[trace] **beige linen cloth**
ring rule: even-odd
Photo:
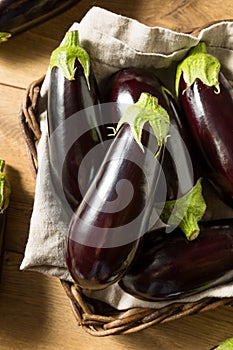
[[[173,90],[175,66],[186,54],[188,50],[202,40],[207,43],[208,51],[216,56],[222,64],[222,69],[233,84],[233,22],[222,22],[211,26],[201,31],[198,37],[175,32],[161,27],[149,27],[135,20],[115,14],[104,9],[96,7],[92,7],[80,23],[74,23],[70,29],[78,29],[81,45],[89,52],[97,79],[100,84],[102,79],[121,68],[133,66],[140,67],[153,67],[163,72],[163,80],[169,88]],[[54,196],[51,186],[51,181],[49,169],[48,148],[47,119],[46,110],[43,108],[46,104],[47,90],[49,75],[49,69],[41,91],[42,98],[40,120],[42,136],[38,146],[38,174],[36,183],[35,200],[30,225],[30,230],[23,260],[20,269],[25,270],[30,270],[67,280],[73,280],[67,270],[64,257],[66,237],[69,219],[63,212],[58,197]],[[119,309],[124,309],[136,306],[141,306],[159,308],[169,303],[165,302],[145,302],[137,299],[122,291],[117,284],[99,292],[86,292],[89,296],[102,300]],[[184,301],[196,300],[207,296],[226,297],[233,297],[233,283],[212,289],[178,301]],[[215,198],[210,202],[218,204],[208,211],[208,218],[225,216],[233,217],[233,212]]]

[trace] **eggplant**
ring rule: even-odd
[[[11,36],[19,33],[28,29],[33,26],[46,20],[53,17],[58,14],[61,13],[69,8],[73,5],[77,3],[77,0],[69,0],[65,1],[59,0],[22,0],[16,1],[10,0],[0,1],[0,42],[7,40]]]
[[[163,173],[166,184],[166,201],[173,201],[180,197],[184,196],[187,192],[191,190],[196,182],[199,178],[199,171],[196,165],[197,161],[194,150],[192,148],[192,144],[190,141],[186,131],[187,126],[185,123],[185,119],[183,114],[171,92],[166,89],[164,91],[168,103],[173,113],[170,113],[170,130],[169,137],[167,141],[164,153],[164,160],[162,164]]]
[[[207,53],[206,44],[202,42],[190,51],[188,55],[177,67],[176,82],[176,89],[179,101],[184,111],[187,120],[189,131],[198,153],[203,170],[203,176],[209,180],[223,201],[231,207],[233,207],[233,143],[232,139],[233,131],[233,120],[232,116],[233,104],[233,91],[230,84],[222,72],[220,62],[213,56]]]
[[[115,125],[124,111],[130,103],[136,102],[140,94],[142,83],[143,85],[143,91],[150,93],[158,98],[159,103],[168,113],[170,117],[170,122],[169,137],[165,145],[162,166],[163,172],[160,173],[159,182],[156,188],[155,199],[155,204],[157,211],[161,213],[161,219],[167,223],[181,226],[186,236],[190,239],[194,239],[199,233],[198,221],[203,217],[206,209],[206,204],[203,196],[201,180],[198,175],[196,162],[194,152],[186,131],[185,120],[172,94],[156,75],[150,69],[136,68],[133,67],[120,70],[113,74],[108,81],[105,82],[105,90],[103,100],[106,102],[111,102],[109,114],[113,116],[112,124]]]
[[[128,268],[137,250],[142,235],[147,231],[153,207],[154,191],[160,168],[160,162],[169,127],[169,116],[164,108],[160,106],[156,97],[144,91],[145,83],[142,75],[137,89],[141,93],[137,101],[130,100],[127,107],[123,112],[119,111],[120,119],[117,124],[117,130],[106,155],[98,171],[87,192],[70,222],[67,244],[66,262],[72,277],[81,288],[92,290],[103,289],[119,280]],[[118,95],[117,103],[113,109],[124,107],[125,101]],[[156,81],[150,79],[151,89],[156,91]],[[134,89],[130,92],[134,95]]]
[[[170,300],[177,298],[186,297],[194,294],[233,280],[233,219],[224,219],[220,220],[200,222],[200,235],[194,240],[189,242],[178,228],[171,233],[166,233],[164,227],[150,232],[144,235],[140,250],[136,256],[129,269],[119,283],[122,289],[128,293],[136,297],[147,301]]]
[[[173,230],[177,225],[181,228],[186,237],[190,240],[195,239],[200,232],[199,226],[199,222],[203,217],[206,211],[207,207],[206,201],[203,194],[202,182],[198,162],[196,158],[192,143],[190,140],[186,131],[187,126],[182,111],[179,107],[170,91],[165,87],[163,91],[167,100],[168,105],[173,113],[170,112],[170,124],[169,137],[166,143],[162,165],[163,173],[162,171],[156,191],[155,197],[158,203],[159,198],[164,199],[163,191],[166,191],[165,203],[162,203],[162,210],[160,216],[161,220],[167,224],[167,230]]]
[[[78,31],[71,31],[66,33],[65,37],[61,45],[52,52],[50,65],[51,71],[49,80],[48,97],[48,117],[49,151],[50,163],[52,178],[55,190],[63,201],[64,206],[67,210],[71,209],[72,213],[76,210],[94,175],[98,167],[97,159],[92,158],[87,166],[81,166],[84,159],[88,152],[99,145],[99,160],[104,153],[103,141],[101,133],[102,122],[98,87],[96,81],[88,53],[79,46]]]

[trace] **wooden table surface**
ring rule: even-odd
[[[12,185],[12,194],[8,214],[4,257],[0,287],[0,350],[40,350],[109,349],[116,350],[125,349],[196,350],[210,349],[226,338],[233,336],[233,310],[229,307],[223,307],[198,315],[185,317],[181,319],[152,327],[136,334],[96,338],[87,334],[76,323],[63,288],[57,279],[45,276],[35,272],[19,271],[19,266],[22,259],[27,238],[34,197],[35,182],[28,164],[28,158],[18,122],[18,114],[22,98],[28,84],[42,75],[47,69],[51,52],[60,42],[64,34],[74,21],[79,21],[93,5],[103,7],[117,13],[132,17],[148,25],[158,25],[177,30],[187,32],[213,21],[227,19],[233,19],[233,5],[232,0],[226,0],[220,4],[219,0],[165,0],[161,1],[155,0],[127,1],[123,0],[101,1],[94,1],[82,0],[71,9],[62,14],[15,37],[0,46],[0,137],[1,141],[0,158],[4,158],[7,163],[7,174]]]

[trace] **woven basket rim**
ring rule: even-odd
[[[122,311],[115,309],[100,301],[86,297],[78,286],[74,283],[68,282],[64,280],[60,280],[62,286],[70,302],[71,308],[79,326],[80,326],[89,334],[100,337],[111,335],[135,333],[156,324],[163,323],[177,319],[187,315],[192,315],[214,309],[220,306],[233,304],[233,297],[218,298],[212,297],[207,297],[197,301],[184,303],[180,302],[175,302],[159,309],[145,308],[141,308],[137,307]],[[37,173],[37,145],[41,136],[41,132],[38,117],[38,101],[40,97],[40,90],[46,75],[44,75],[31,83],[26,90],[21,106],[19,117],[19,121],[25,142],[31,169],[36,180]]]

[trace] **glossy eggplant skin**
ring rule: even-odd
[[[134,139],[131,129],[128,124],[123,124],[118,132],[112,140],[110,147],[100,168],[86,195],[71,220],[67,244],[67,252],[66,259],[69,270],[73,278],[80,287],[93,290],[102,289],[119,280],[127,270],[136,252],[142,235],[147,231],[148,223],[152,209],[154,197],[154,191],[160,169],[160,162],[163,151],[156,160],[153,154],[149,161],[146,155]],[[126,69],[111,77],[108,86],[108,96],[105,95],[105,102],[113,102],[111,111],[110,124],[118,122],[126,107],[136,102],[142,92],[147,92],[154,96],[160,94],[161,88],[157,80],[153,79],[146,70]],[[157,142],[155,136],[143,129],[142,136],[142,142],[144,146],[155,152],[157,148]],[[130,190],[124,187],[126,183],[131,183],[133,190],[132,198],[127,202]],[[112,202],[117,204],[113,211],[108,212],[108,207]],[[102,202],[96,193],[96,187],[101,194]],[[150,181],[149,186],[145,173],[150,174]],[[124,205],[125,201],[129,204]],[[124,100],[127,95],[127,101]]]
[[[187,127],[185,118],[175,99],[168,90],[154,73],[149,70],[141,68],[126,68],[114,73],[106,84],[106,91],[103,98],[104,102],[115,102],[115,105],[112,105],[113,124],[118,122],[120,116],[129,103],[136,102],[140,94],[142,83],[144,91],[149,93],[157,97],[161,105],[166,109],[169,114],[172,128],[170,130],[172,134],[168,139],[164,151],[162,166],[166,183],[166,189],[163,183],[164,179],[160,178],[160,184],[157,186],[156,201],[170,200],[174,200],[183,195],[192,188],[198,177],[197,167],[195,161],[194,152],[192,148],[192,143],[189,142],[188,136],[186,130]],[[160,193],[160,188],[166,190],[166,199],[164,193]],[[181,180],[183,175],[184,181]],[[177,168],[182,168],[182,171]]]
[[[91,164],[89,164],[89,168],[82,167],[82,174],[79,173],[80,166],[85,156],[93,147],[102,142],[101,135],[99,128],[102,124],[101,117],[101,112],[99,108],[99,94],[97,85],[92,68],[89,77],[90,85],[89,89],[82,67],[76,59],[75,64],[76,68],[74,80],[67,79],[60,68],[54,67],[51,72],[49,89],[48,90],[48,128],[50,141],[53,135],[57,135],[53,143],[53,147],[50,147],[50,162],[54,180],[57,178],[62,181],[62,187],[66,199],[71,209],[75,211],[83,197],[83,195],[88,187],[97,166],[95,161]],[[59,165],[58,158],[63,161],[62,172]],[[68,123],[69,118],[72,118],[72,125]],[[69,147],[71,137],[74,141]],[[80,133],[81,128],[87,131]],[[90,114],[90,110],[94,105],[94,107]]]
[[[229,206],[233,207],[233,143],[232,139],[233,131],[233,120],[232,116],[233,104],[233,91],[231,86],[222,73],[220,73],[219,78],[220,92],[216,93],[215,87],[206,86],[198,77],[188,89],[182,75],[179,84],[179,100],[188,121],[190,135],[193,137],[194,142],[199,150],[200,158],[200,162],[203,166],[204,174],[211,182],[221,197]]]
[[[36,24],[46,20],[59,13],[67,9],[78,2],[74,0],[63,1],[61,0],[44,0],[40,1],[36,0],[21,0],[17,1],[9,0],[5,0],[0,2],[0,32],[8,32],[14,34],[21,32]]]
[[[184,237],[178,229],[166,235],[164,228],[152,231],[143,237],[143,242],[140,250],[137,254],[130,268],[120,282],[120,286],[127,292],[136,297],[147,301],[166,300],[188,296],[217,285],[226,283],[233,280],[233,218],[200,223],[201,232],[195,240],[190,242]]]
[[[149,163],[146,159],[144,153],[135,140],[129,126],[125,123],[115,137],[99,170],[86,195],[71,220],[67,244],[67,252],[66,259],[69,270],[73,278],[80,287],[95,290],[104,288],[120,279],[130,264],[136,252],[141,236],[146,232],[149,218],[152,210],[153,192],[150,188],[143,172],[150,165],[150,173],[153,173],[152,188],[155,184],[159,169],[159,161]],[[129,194],[127,183],[131,182],[133,188],[132,198]],[[113,210],[108,211],[108,206],[115,202]],[[150,139],[146,134],[144,139]],[[149,141],[145,140],[145,146]],[[98,193],[101,193],[101,201]]]
[[[114,124],[118,123],[121,116],[124,112],[127,107],[128,106],[134,103],[139,99],[141,92],[145,92],[157,97],[161,106],[171,113],[162,90],[162,85],[159,79],[155,75],[154,73],[147,69],[142,68],[129,67],[120,70],[113,74],[105,83],[102,100],[107,103],[112,101],[112,108],[111,115],[112,117],[110,121]]]
[[[167,141],[164,153],[164,158],[162,165],[164,179],[160,178],[160,182],[157,187],[157,198],[162,197],[160,193],[160,188],[163,188],[162,181],[166,180],[166,201],[173,201],[183,196],[192,189],[199,177],[200,173],[198,164],[193,147],[193,144],[190,140],[187,131],[187,123],[184,115],[173,96],[165,90],[167,102],[172,112],[170,115],[171,119],[170,136]]]

